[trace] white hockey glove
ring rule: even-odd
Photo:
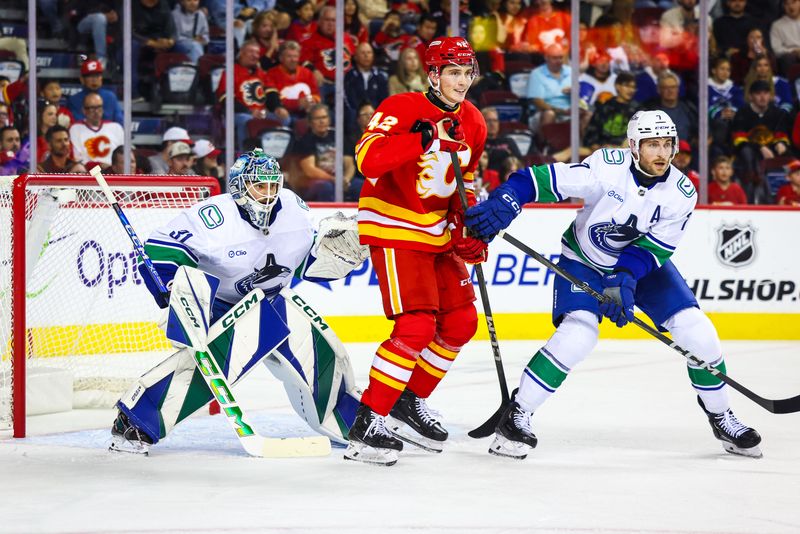
[[[317,259],[306,271],[306,275],[319,278],[338,279],[345,277],[369,257],[369,247],[360,244],[356,216],[346,217],[340,211],[333,215],[321,220],[316,242],[312,250],[312,255]]]

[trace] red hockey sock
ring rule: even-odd
[[[408,388],[418,396],[426,399],[432,392],[447,372],[458,354],[460,347],[454,347],[446,344],[438,336],[422,351],[408,383]]]

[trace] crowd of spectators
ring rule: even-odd
[[[800,124],[797,111],[800,80],[800,0],[710,0],[708,57],[700,58],[698,0],[592,0],[582,2],[580,13],[570,13],[568,0],[460,0],[459,29],[477,51],[482,72],[468,96],[480,108],[487,123],[488,139],[476,178],[487,193],[521,165],[570,159],[572,150],[561,141],[569,127],[573,75],[580,81],[579,126],[582,156],[600,148],[625,146],[627,120],[639,109],[663,109],[675,122],[682,143],[674,164],[695,181],[708,176],[710,203],[797,204],[800,193]],[[335,104],[335,7],[328,0],[233,0],[235,49],[234,88],[235,151],[265,145],[265,133],[289,131],[281,158],[289,185],[309,201],[333,200],[336,156],[332,110]],[[80,65],[79,87],[65,98],[62,86],[75,81],[42,77],[38,80],[40,100],[34,105],[26,103],[27,78],[0,81],[0,172],[6,174],[34,167],[47,172],[82,172],[96,164],[112,173],[123,171],[122,111],[115,85],[103,86],[122,77],[121,1],[41,0],[39,4],[42,35],[89,50]],[[382,99],[399,92],[428,90],[422,58],[432,38],[448,33],[450,1],[443,0],[345,0],[344,115],[345,150],[342,159],[346,200],[356,200],[363,180],[353,161],[353,148]],[[179,54],[181,64],[195,66],[205,76],[191,86],[193,102],[217,125],[224,125],[225,73],[213,77],[203,64],[221,64],[225,22],[225,0],[132,0],[133,102],[157,103],[164,90],[164,74],[157,66],[165,54]],[[211,175],[225,182],[220,162],[223,128],[198,137],[177,124],[164,128],[161,145],[135,148],[131,166],[137,172]],[[698,140],[698,62],[709,61],[709,139]],[[33,136],[27,133],[27,112],[38,113],[36,166],[26,159]],[[1,56],[27,59],[18,39],[0,38]],[[711,154],[708,172],[696,168],[700,146]],[[569,42],[573,16],[580,19],[580,42]],[[580,65],[569,65],[570,46],[579,47]]]

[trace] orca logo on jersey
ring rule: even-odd
[[[615,254],[619,252],[627,245],[639,237],[644,234],[637,229],[638,217],[632,213],[624,224],[619,224],[614,222],[606,223],[599,223],[591,226],[588,230],[591,241],[598,248],[609,254]]]
[[[716,249],[717,256],[722,264],[733,267],[743,267],[753,262],[756,256],[755,237],[756,229],[749,225],[724,225],[717,229],[718,241]]]
[[[278,277],[282,277],[292,272],[290,269],[284,266],[277,264],[274,253],[268,253],[266,259],[265,264],[262,268],[253,270],[255,271],[236,282],[235,286],[237,293],[243,296],[250,292],[257,285]]]

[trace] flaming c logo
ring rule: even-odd
[[[93,160],[107,156],[111,151],[110,147],[111,143],[108,137],[104,135],[100,135],[86,140],[84,143],[88,156]]]

